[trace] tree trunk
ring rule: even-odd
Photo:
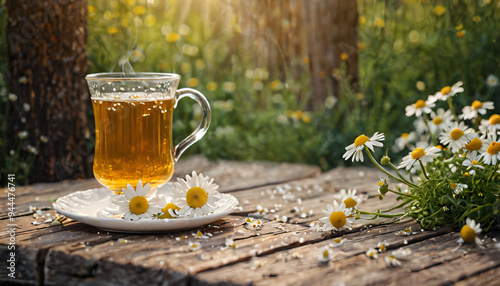
[[[10,134],[17,134],[25,130],[29,136],[22,141],[24,149],[29,144],[37,149],[31,153],[37,153],[34,167],[29,176],[29,182],[50,181],[88,177],[91,173],[91,165],[89,161],[92,150],[86,116],[87,104],[89,100],[87,85],[84,78],[87,72],[86,41],[87,5],[86,0],[60,0],[48,1],[6,0],[8,15],[7,34],[9,63],[8,84],[11,93],[17,95],[18,99],[10,113],[8,130]],[[8,143],[9,148],[16,149],[20,141],[12,135]]]

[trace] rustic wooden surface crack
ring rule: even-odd
[[[212,162],[202,157],[194,156],[177,164],[175,176],[184,176],[194,170],[215,178],[222,192],[230,192],[239,200],[241,209],[221,220],[200,228],[172,233],[144,234],[127,234],[104,231],[67,219],[61,226],[35,225],[30,206],[40,209],[51,209],[51,200],[75,191],[99,187],[94,179],[27,186],[16,189],[16,231],[17,283],[29,285],[122,285],[131,284],[154,285],[301,285],[305,284],[332,285],[363,285],[372,284],[389,285],[402,283],[438,285],[456,283],[494,285],[500,277],[500,251],[495,248],[482,249],[468,244],[458,248],[459,234],[450,227],[423,231],[419,225],[408,218],[393,224],[388,219],[356,220],[353,229],[329,233],[311,231],[309,224],[323,216],[321,210],[333,202],[333,195],[343,188],[354,188],[370,198],[359,205],[363,210],[374,211],[396,205],[395,196],[388,195],[382,202],[377,197],[377,182],[382,174],[375,169],[361,167],[336,169],[323,173],[315,166],[263,162],[251,163],[224,161]],[[412,254],[397,268],[388,268],[382,259],[397,249],[410,249]],[[263,226],[255,231],[244,222],[248,213],[255,213],[257,204],[271,211],[263,215]],[[191,234],[198,230],[213,235],[207,239],[197,239],[203,245],[199,251],[189,251],[187,242],[194,239]],[[326,264],[318,265],[318,250],[329,245],[333,250],[333,260]],[[379,254],[379,259],[368,258],[364,253],[384,240],[387,244],[387,251]],[[5,231],[0,234],[1,263],[5,263],[9,253],[7,249],[9,234]],[[3,226],[7,224],[6,196],[2,196],[0,214]],[[0,267],[0,282],[13,282],[7,278],[6,267]],[[486,240],[500,239],[500,232],[488,232]],[[233,238],[237,248],[225,248],[226,238]],[[408,236],[399,235],[400,231],[412,227],[412,234]],[[336,245],[332,238],[344,238],[342,245]]]

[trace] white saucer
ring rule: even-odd
[[[108,189],[104,188],[97,188],[75,192],[57,199],[53,206],[56,211],[74,220],[108,231],[134,233],[157,232],[164,232],[195,228],[208,224],[229,215],[238,204],[238,200],[233,196],[228,194],[220,193],[221,198],[221,204],[212,214],[204,216],[192,218],[158,219],[132,221],[114,217],[107,217],[103,215],[107,206],[116,195]],[[157,194],[166,194],[170,186],[165,186],[158,189]]]

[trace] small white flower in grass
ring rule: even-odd
[[[474,131],[474,129],[469,127],[463,122],[455,122],[453,125],[444,129],[440,136],[440,142],[445,145],[446,145],[455,153],[459,152],[469,141],[478,136]]]
[[[320,249],[318,253],[318,259],[320,263],[326,263],[332,260],[333,255],[333,251],[327,246],[325,246]]]
[[[10,101],[16,101],[18,99],[17,95],[10,93],[8,97]]]
[[[172,202],[181,209],[179,211],[175,210],[175,215],[179,217],[198,217],[209,214],[215,210],[218,206],[217,203],[221,198],[217,190],[219,186],[213,183],[213,177],[212,179],[201,174],[198,175],[194,170],[191,176],[187,175],[185,180],[179,177],[178,180],[174,185]]]
[[[472,160],[468,158],[467,158],[463,161],[462,165],[473,169],[477,168],[482,169],[486,168],[480,164],[478,159],[474,159]]]
[[[333,202],[333,206],[329,204],[327,206],[327,210],[321,210],[326,216],[319,219],[320,222],[324,224],[324,228],[328,231],[329,230],[334,230],[332,231],[340,230],[345,228],[352,229],[352,223],[354,219],[351,215],[351,208],[346,208],[344,203],[339,204],[335,199]]]
[[[432,162],[435,158],[439,156],[437,153],[441,151],[441,150],[435,147],[429,147],[425,149],[425,150],[421,148],[416,148],[409,153],[409,155],[405,156],[402,161],[399,165],[398,168],[406,168],[406,170],[410,170],[416,163],[418,161],[423,162],[421,163],[425,166],[428,162]]]
[[[496,165],[500,160],[500,142],[496,141],[490,143],[485,152],[481,154],[480,158],[483,159],[485,164],[488,165]]]
[[[431,112],[431,117],[432,121],[430,121],[428,125],[430,130],[433,134],[438,133],[444,129],[446,127],[451,126],[454,119],[451,110],[449,110],[445,111],[444,109],[440,108],[438,108],[437,113],[433,112],[435,111]]]
[[[195,241],[196,242],[189,241],[188,244],[188,249],[191,251],[195,251],[201,248],[201,244]]]
[[[432,109],[435,105],[435,101],[433,98],[429,97],[426,102],[425,100],[419,99],[418,101],[411,105],[406,106],[405,110],[406,112],[406,116],[409,117],[415,115],[416,117],[420,117],[424,113],[428,114],[431,113]]]
[[[384,144],[378,141],[384,141],[385,137],[383,133],[375,132],[373,136],[369,138],[363,134],[359,136],[355,139],[354,143],[346,147],[346,153],[344,153],[343,158],[348,161],[352,156],[352,161],[364,161],[363,154],[363,150],[366,145],[371,151],[374,151],[374,147],[382,147]]]
[[[365,253],[369,258],[376,259],[378,258],[378,251],[376,249],[372,248],[370,249]]]
[[[341,189],[339,193],[337,193],[333,196],[335,200],[339,200],[345,204],[346,208],[350,208],[354,207],[359,203],[361,203],[362,199],[362,198],[357,196],[356,194],[357,190],[355,189],[350,189],[346,191],[346,189]]]
[[[492,114],[488,120],[483,120],[482,119],[481,124],[479,127],[480,131],[484,134],[488,132],[488,133],[492,134],[496,134],[499,129],[500,131],[500,115],[498,114]]]
[[[24,84],[28,83],[28,78],[25,76],[21,76],[18,80],[19,83]]]
[[[499,85],[499,81],[498,77],[492,74],[488,75],[488,76],[486,80],[486,84],[490,87],[495,87]]]
[[[158,201],[158,197],[155,196],[157,188],[152,188],[151,190],[149,183],[143,186],[141,180],[139,180],[135,189],[129,184],[127,184],[127,188],[122,188],[123,195],[121,195],[113,199],[113,203],[119,206],[119,211],[124,213],[124,219],[131,220],[152,219],[153,216],[161,212],[161,208],[157,205]]]
[[[464,91],[463,86],[462,88],[463,82],[459,81],[452,86],[447,86],[443,87],[440,91],[436,93],[432,96],[436,101],[439,100],[445,101],[449,98],[447,97],[452,97],[456,95],[456,94]]]
[[[454,194],[457,195],[461,193],[464,189],[468,189],[468,185],[466,184],[456,183],[452,183],[451,182],[450,187],[453,191]]]
[[[490,101],[486,102],[482,102],[478,100],[476,100],[470,105],[472,106],[465,106],[462,110],[463,115],[460,115],[460,118],[465,120],[470,119],[476,118],[480,115],[485,115],[487,111],[487,109],[490,110],[494,109],[494,103]]]
[[[461,238],[457,241],[460,245],[464,243],[464,242],[469,243],[474,243],[480,245],[482,244],[480,239],[477,237],[482,231],[480,224],[481,223],[477,224],[473,219],[467,218],[466,223],[462,228],[460,232],[460,234]]]

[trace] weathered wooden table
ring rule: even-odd
[[[377,183],[380,175],[377,170],[369,168],[338,168],[322,174],[316,167],[302,165],[270,163],[214,162],[196,156],[177,163],[175,176],[184,176],[194,170],[215,178],[222,192],[229,192],[238,198],[242,209],[205,227],[171,233],[145,234],[128,234],[108,232],[67,219],[60,225],[52,226],[47,224],[33,225],[34,219],[30,206],[46,210],[51,209],[51,200],[75,191],[99,187],[95,179],[36,185],[16,188],[15,244],[15,280],[8,277],[7,261],[10,257],[9,243],[13,241],[8,230],[7,189],[1,189],[1,206],[2,232],[0,236],[0,283],[7,285],[15,283],[34,285],[235,285],[246,284],[295,285],[311,284],[326,285],[406,284],[411,285],[429,284],[498,285],[500,278],[500,250],[493,248],[482,249],[474,245],[457,246],[459,234],[449,227],[431,231],[422,231],[419,225],[410,220],[390,224],[382,220],[355,220],[354,229],[330,233],[312,231],[308,225],[323,216],[321,210],[332,203],[333,195],[343,188],[357,189],[358,192],[370,197],[358,207],[371,212],[395,204],[395,198],[389,195],[381,202],[377,196]],[[257,204],[268,209],[261,229],[253,229],[245,223],[245,218],[256,210]],[[397,249],[409,249],[412,253],[397,267],[389,267],[383,259]],[[364,253],[385,240],[388,250],[380,253],[377,259],[370,258]],[[319,263],[320,249],[330,245],[333,255],[329,263]],[[194,251],[188,250],[188,243],[195,240],[201,243],[201,249]],[[225,248],[225,240],[231,236],[234,240],[236,248]],[[486,239],[500,239],[500,232],[489,232]],[[198,239],[191,235],[199,230],[210,238]],[[334,238],[344,238],[343,244],[337,245]],[[401,231],[410,228],[410,235],[401,235]]]

